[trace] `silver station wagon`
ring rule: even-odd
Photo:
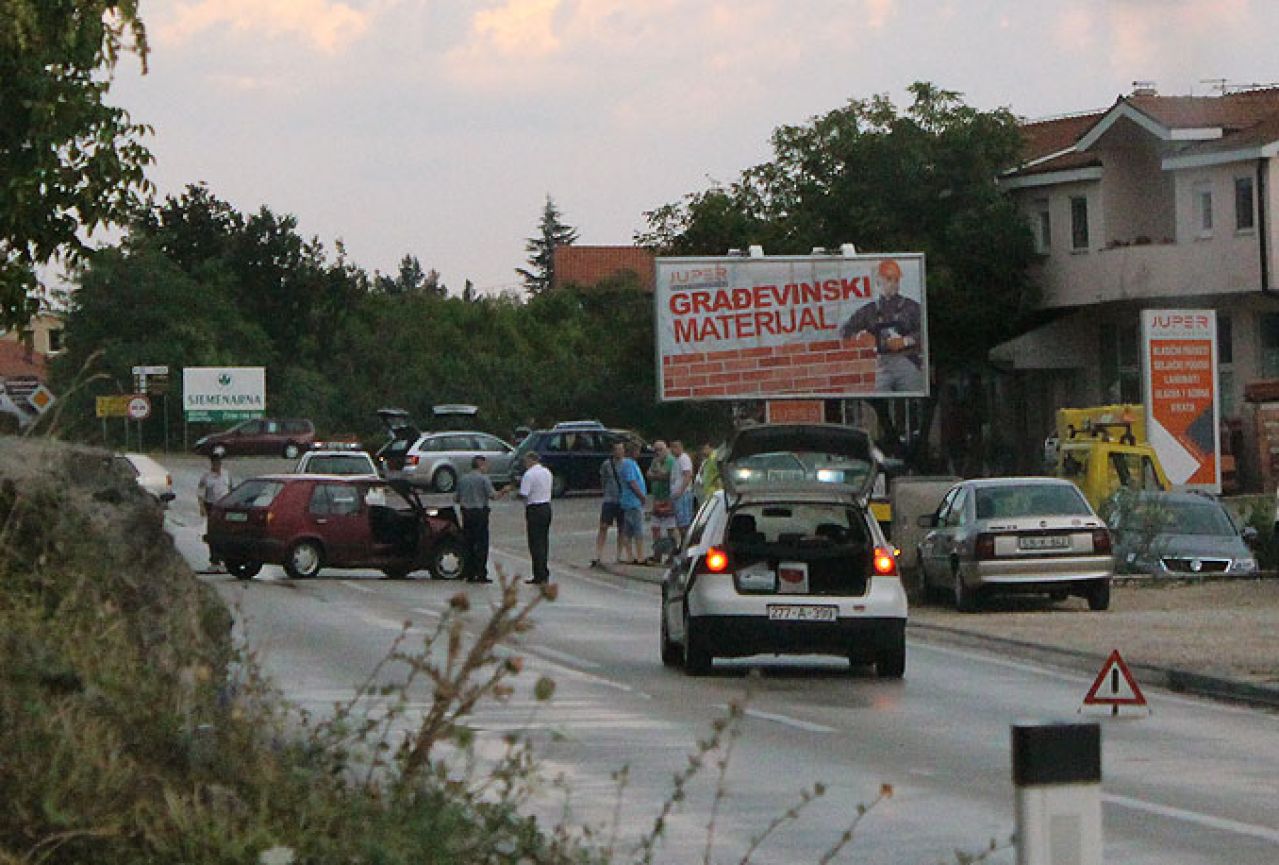
[[[974,612],[991,593],[1037,593],[1062,601],[1071,595],[1083,596],[1093,611],[1108,609],[1113,568],[1111,533],[1075,485],[1065,480],[1043,477],[966,480],[949,489],[935,513],[921,517],[919,526],[930,529],[917,549],[925,591],[930,594],[950,593],[959,612]]]

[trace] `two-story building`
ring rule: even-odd
[[[1121,98],[1107,110],[1026,124],[1027,161],[999,181],[1028,219],[1040,257],[1031,275],[1041,292],[1041,326],[994,349],[991,360],[1011,374],[1003,378],[1001,395],[1024,468],[1033,464],[1037,445],[1051,429],[1056,407],[1141,401],[1140,311],[1145,308],[1213,308],[1218,314],[1220,410],[1227,421],[1240,418],[1245,384],[1258,379],[1279,377],[1279,230],[1279,198],[1273,166],[1279,154],[1279,89],[1264,87],[1202,97],[1166,97],[1145,89]]]

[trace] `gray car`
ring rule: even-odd
[[[1073,594],[1085,597],[1092,611],[1108,609],[1113,568],[1111,533],[1074,484],[1055,478],[1027,477],[961,481],[949,490],[935,513],[920,518],[920,526],[930,530],[917,549],[926,593],[948,592],[960,612],[976,612],[984,598],[994,593],[1044,594],[1061,601]]]
[[[1196,493],[1144,492],[1120,497],[1108,503],[1106,511],[1115,540],[1115,561],[1119,571],[1157,575],[1226,573],[1253,576],[1258,570],[1257,560],[1248,543],[1256,538],[1256,529],[1239,527],[1226,509],[1212,497]]]
[[[495,485],[503,485],[510,479],[515,447],[488,433],[473,431],[448,431],[422,434],[408,449],[404,456],[402,471],[397,476],[421,485],[428,485],[437,492],[448,493],[455,489],[458,478],[470,470],[472,458],[478,455],[486,457],[490,476]]]

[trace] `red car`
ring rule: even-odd
[[[408,483],[353,476],[277,474],[248,479],[210,508],[206,539],[212,558],[224,562],[231,574],[242,580],[255,576],[264,564],[281,564],[291,578],[314,578],[323,567],[365,568],[382,570],[389,578],[402,578],[415,571],[428,570],[434,579],[457,579],[465,567],[465,552],[456,508],[451,504],[431,505]]]

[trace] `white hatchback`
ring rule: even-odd
[[[134,477],[140,488],[162,504],[166,504],[175,498],[171,474],[164,467],[148,455],[137,453],[116,454],[115,460],[126,472],[129,476]]]

